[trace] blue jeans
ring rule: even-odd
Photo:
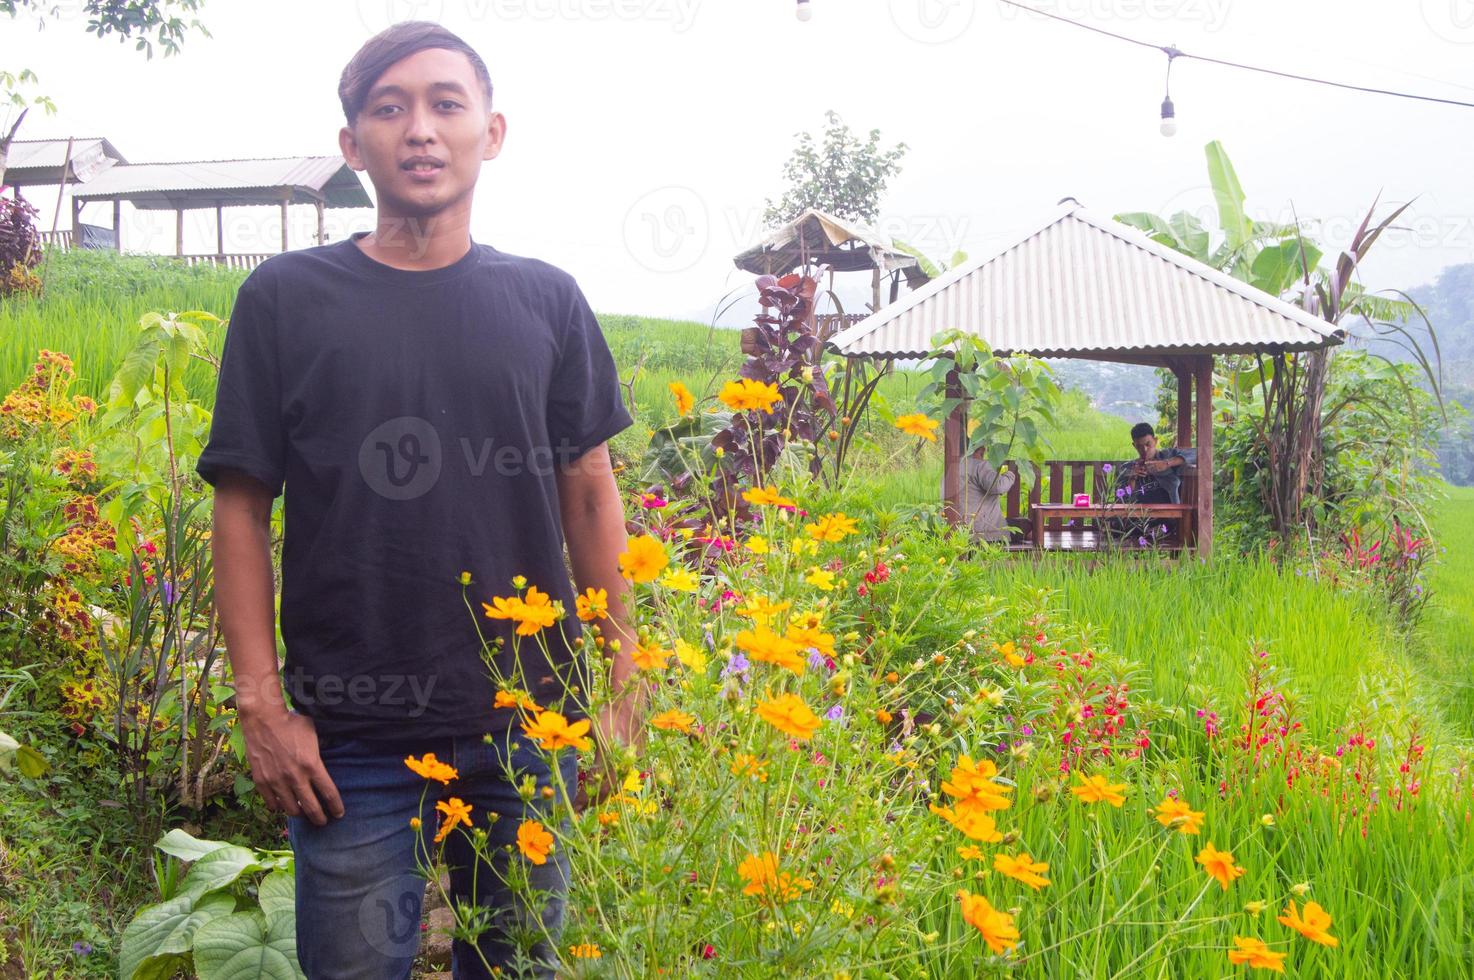
[[[517,828],[524,818],[547,821],[552,802],[537,792],[530,804],[522,801],[517,786],[530,774],[539,790],[555,784],[546,756],[519,733],[502,733],[489,744],[479,735],[425,740],[406,752],[406,745],[368,739],[321,737],[319,753],[343,801],[345,815],[318,828],[302,817],[289,817],[289,835],[295,858],[297,953],[308,980],[401,980],[408,977],[420,944],[420,922],[426,875],[438,846],[431,843],[439,821],[435,801],[455,796],[470,804],[474,826],[487,831],[486,860],[477,861],[464,825],[445,838],[444,853],[450,872],[452,908],[461,903],[481,905],[490,925],[474,945],[457,937],[452,947],[452,972],[457,980],[490,977],[486,964],[501,968],[503,976],[554,976],[568,882],[568,861],[558,846],[543,865],[532,865],[516,851]],[[421,778],[404,764],[405,755],[431,752],[460,773],[448,786]],[[543,901],[540,918],[507,884],[509,862],[526,867],[535,898]],[[575,792],[577,757],[566,749],[556,756],[565,788]],[[416,815],[422,822],[418,832],[409,823]]]

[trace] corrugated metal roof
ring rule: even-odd
[[[142,209],[211,208],[218,202],[229,206],[279,203],[285,191],[292,191],[292,203],[310,203],[320,194],[328,207],[369,207],[373,206],[358,176],[339,155],[231,160],[169,162],[118,165],[99,175],[74,196],[78,201],[123,199]]]
[[[1134,228],[1094,215],[1072,200],[1033,233],[995,253],[964,264],[832,337],[829,346],[845,355],[924,356],[930,349],[933,335],[958,327],[985,339],[999,352],[1026,352],[1041,356],[1087,356],[1091,353],[1165,355],[1208,352],[1225,353],[1272,349],[1304,350],[1341,342],[1344,332],[1320,318],[1156,242]]]
[[[756,244],[733,257],[737,268],[757,274],[782,275],[796,268],[806,257],[838,271],[880,268],[887,271],[898,269],[915,269],[920,265],[914,256],[896,249],[890,238],[859,222],[839,218],[819,209],[809,208],[792,220],[769,232]]]
[[[60,170],[67,157],[67,138],[57,139],[16,140],[11,143],[7,156],[5,183],[17,186],[34,185],[40,183],[60,184]],[[100,137],[74,137],[72,141],[70,172],[73,179],[86,181],[111,166],[126,162],[109,141]]]

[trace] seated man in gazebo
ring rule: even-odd
[[[1183,468],[1196,465],[1196,450],[1192,448],[1159,448],[1154,429],[1149,423],[1141,422],[1132,427],[1130,435],[1139,458],[1119,465],[1115,496],[1118,502],[1130,504],[1179,504]],[[1144,518],[1112,519],[1108,524],[1110,530],[1120,536],[1150,543],[1176,529],[1177,521],[1158,521]]]

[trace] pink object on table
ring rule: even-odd
[[[1091,499],[1089,494],[1084,493],[1074,494],[1073,501],[1073,507],[1083,508],[1091,506]]]

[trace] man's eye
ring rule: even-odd
[[[459,108],[461,107],[459,103],[452,100],[442,100],[437,104],[440,106],[450,106],[455,108]]]
[[[384,105],[375,109],[373,114],[378,115],[386,114],[386,110],[392,110],[397,108],[397,106],[391,105]]]

